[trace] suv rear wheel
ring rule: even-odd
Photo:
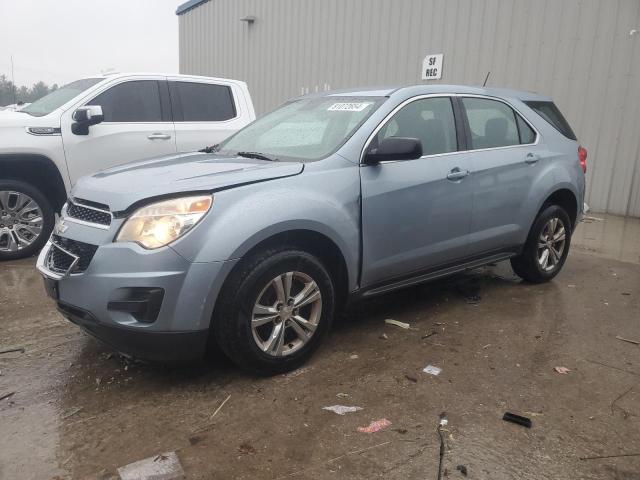
[[[53,228],[55,220],[55,214],[52,207],[40,190],[33,186],[17,180],[0,180],[0,261],[22,258],[34,255],[44,246]]]
[[[269,249],[248,259],[233,273],[220,295],[220,303],[214,317],[213,330],[218,345],[232,361],[242,368],[263,375],[271,375],[295,369],[307,360],[317,348],[330,327],[333,319],[335,306],[335,293],[332,279],[324,266],[315,256],[291,246],[275,249]]]
[[[526,281],[534,283],[540,283],[548,281],[555,277],[563,267],[568,254],[572,232],[570,218],[564,209],[557,205],[547,205],[541,212],[536,219],[531,229],[526,243],[521,254],[511,259],[511,264],[515,273]]]

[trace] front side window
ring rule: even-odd
[[[162,122],[162,115],[158,82],[154,80],[142,80],[121,83],[110,88],[87,103],[87,105],[101,105],[105,122]]]
[[[218,150],[230,154],[241,152],[258,152],[279,159],[315,160],[323,158],[334,152],[348,140],[351,136],[385,99],[377,97],[358,97],[336,96],[302,99],[288,103],[257,120],[220,144]]]
[[[172,98],[181,106],[182,114],[181,118],[175,118],[175,121],[195,122],[196,121],[222,121],[231,119],[236,116],[236,112],[231,88],[228,86],[202,83],[186,82],[171,82],[170,85]]]
[[[420,139],[422,145],[423,155],[432,155],[457,151],[457,142],[455,122],[451,100],[447,96],[417,100],[406,105],[392,117],[378,133],[372,142],[373,148],[383,140],[390,137],[407,137]]]

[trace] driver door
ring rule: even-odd
[[[434,269],[463,258],[467,253],[467,237],[470,231],[473,193],[469,175],[471,168],[469,153],[459,152],[452,99],[447,96],[417,98],[405,105],[381,128],[368,147],[377,145],[382,139],[392,136],[417,138],[422,142],[423,158],[404,161],[383,161],[375,165],[361,165],[363,249],[362,287],[367,287]]]
[[[170,111],[166,81],[159,79],[128,80],[112,85],[92,99],[83,104],[88,105],[101,105],[105,117],[103,122],[90,126],[88,135],[77,135],[71,132],[72,116],[75,109],[68,110],[62,117],[62,134],[69,175],[73,185],[79,177],[121,164],[133,161],[176,152],[175,133]]]

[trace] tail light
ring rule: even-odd
[[[587,151],[584,147],[580,146],[578,148],[578,152],[579,162],[582,169],[584,174],[586,174],[587,164],[586,166],[587,155]]]

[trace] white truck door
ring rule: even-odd
[[[133,161],[176,152],[175,131],[171,116],[167,83],[164,77],[149,79],[123,79],[119,83],[111,84],[93,98],[83,103],[83,105],[101,105],[105,117],[103,122],[89,127],[89,135],[74,135],[71,130],[74,107],[64,113],[61,120],[62,133],[69,174],[72,185],[81,176],[94,173],[109,167]]]
[[[205,79],[197,80],[173,79],[169,76],[169,87],[174,117],[177,152],[183,152],[194,151],[219,143],[255,119],[252,106],[247,106],[244,92],[237,84],[224,82],[214,83]]]

